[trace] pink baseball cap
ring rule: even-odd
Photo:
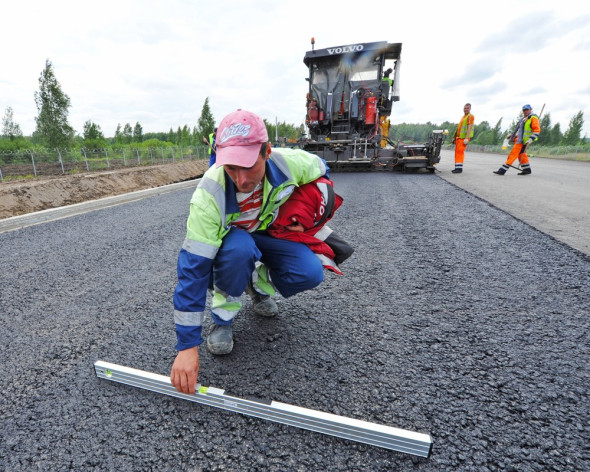
[[[266,127],[263,120],[254,113],[239,109],[227,115],[221,122],[218,128],[216,143],[216,164],[218,167],[222,165],[233,165],[248,168],[254,165],[260,152],[261,144],[268,141],[268,135]]]

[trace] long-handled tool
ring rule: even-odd
[[[377,446],[422,457],[429,457],[432,450],[432,441],[429,435],[345,417],[273,401],[269,402],[243,399],[226,395],[223,390],[212,387],[198,386],[196,393],[192,395],[179,393],[171,384],[169,377],[98,360],[94,365],[96,374],[100,378],[129,385],[178,398],[280,423],[337,437]]]
[[[203,135],[203,141],[205,142],[212,152],[215,152],[215,150],[206,138]]]
[[[519,155],[521,155],[525,153],[527,148],[530,143],[531,142],[527,143],[523,143],[523,144],[519,153]],[[508,164],[504,164],[506,165],[517,170],[522,171],[522,169],[519,164],[519,166],[515,166]],[[507,146],[508,140],[506,137],[505,141],[502,146],[502,149],[505,149]],[[540,120],[540,118],[543,112],[545,105],[544,103],[541,111],[538,116]]]

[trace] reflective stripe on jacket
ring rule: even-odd
[[[231,222],[237,219],[240,213],[236,197],[236,189],[234,184],[224,171],[223,167],[212,166],[204,175],[191,198],[186,237],[179,254],[177,267],[178,282],[174,295],[174,316],[178,341],[176,349],[183,350],[196,346],[203,341],[201,334],[208,286],[212,265],[223,238],[230,230]],[[285,148],[273,152],[267,161],[263,189],[263,199],[259,217],[261,224],[258,230],[265,230],[277,217],[278,209],[288,198],[296,187],[313,181],[327,173],[328,169],[324,160],[305,151]]]

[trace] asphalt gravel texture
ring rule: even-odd
[[[433,438],[432,456],[422,458],[201,405],[97,378],[92,364],[99,359],[168,376],[175,355],[172,295],[176,282],[176,258],[184,237],[191,189],[0,234],[0,470],[163,471],[582,471],[590,470],[589,356],[590,268],[588,257],[430,173],[333,173],[337,191],[345,202],[329,225],[357,250],[342,266],[343,277],[327,272],[320,287],[287,299],[278,298],[280,316],[269,320],[252,314],[249,298],[234,323],[235,347],[230,355],[215,358],[202,345],[200,382],[239,397],[254,396],[428,434]]]

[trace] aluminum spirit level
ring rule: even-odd
[[[100,378],[203,404],[313,431],[422,457],[429,457],[432,449],[432,441],[429,435],[336,415],[273,401],[268,402],[257,400],[243,399],[226,395],[222,389],[199,386],[195,394],[191,395],[178,392],[171,384],[169,377],[98,360],[94,365],[96,374]]]

